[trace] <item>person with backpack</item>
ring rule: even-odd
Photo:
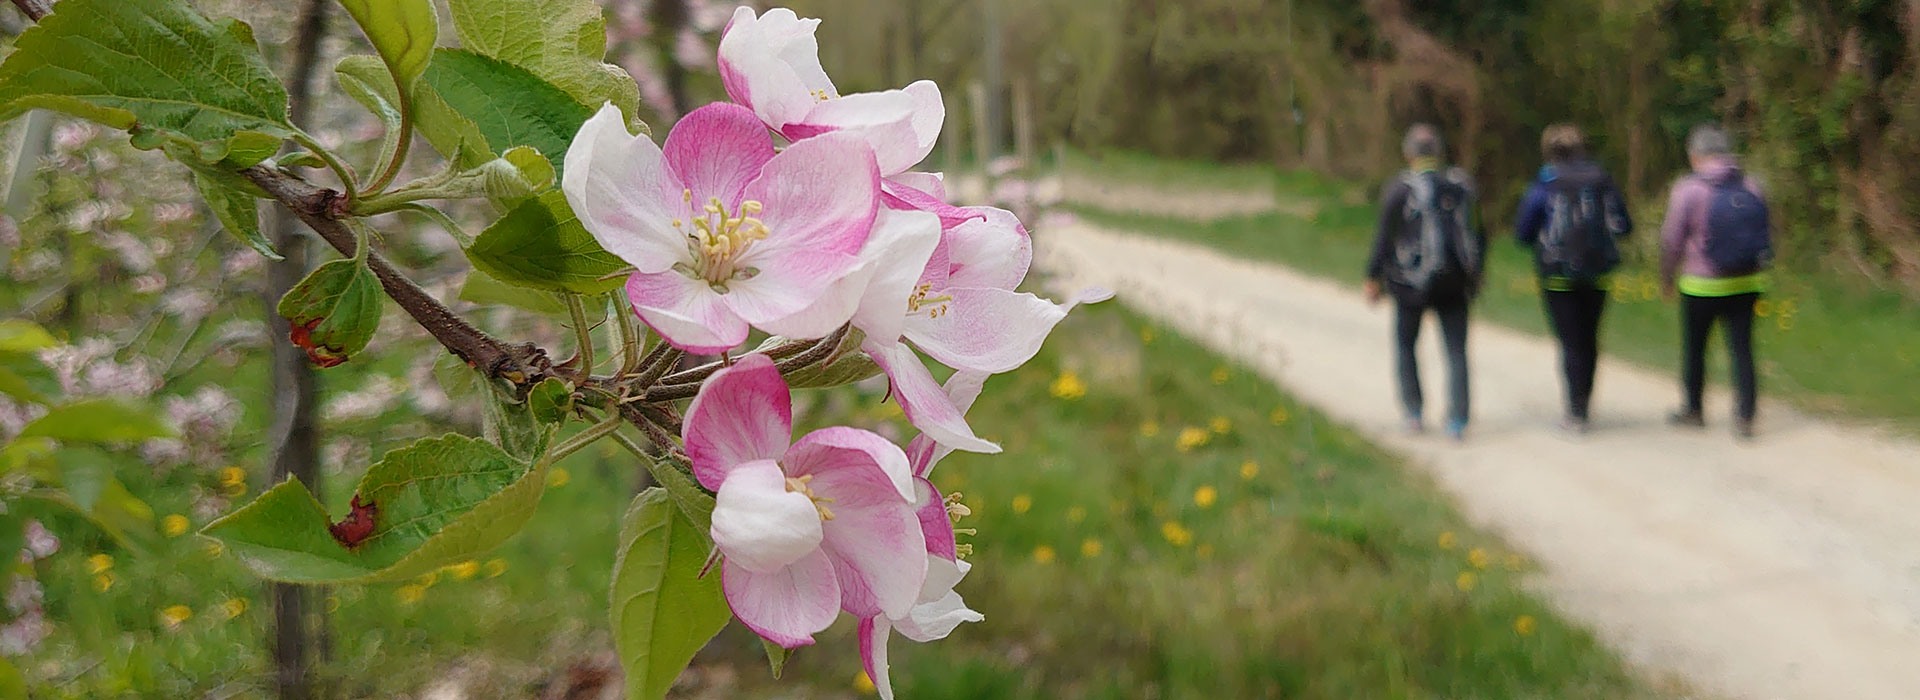
[[[1370,304],[1390,293],[1395,302],[1396,365],[1407,430],[1423,432],[1423,399],[1415,351],[1420,328],[1429,310],[1438,317],[1448,360],[1450,405],[1445,427],[1450,438],[1462,439],[1469,420],[1469,384],[1467,350],[1468,307],[1481,286],[1486,236],[1474,211],[1478,194],[1463,169],[1442,167],[1443,142],[1437,127],[1419,123],[1407,131],[1401,148],[1409,166],[1384,189],[1376,238],[1366,270],[1366,294]]]
[[[1590,427],[1590,407],[1599,352],[1599,328],[1610,287],[1610,275],[1622,260],[1617,240],[1630,234],[1634,227],[1623,198],[1609,174],[1588,156],[1583,135],[1574,124],[1557,124],[1544,129],[1541,148],[1546,163],[1522,200],[1516,221],[1517,242],[1532,249],[1547,317],[1560,345],[1566,400],[1565,428],[1573,434],[1584,434]]]
[[[1705,346],[1714,325],[1722,325],[1731,360],[1736,395],[1733,430],[1737,439],[1752,439],[1757,405],[1757,387],[1752,336],[1755,307],[1767,285],[1765,271],[1772,262],[1771,221],[1762,190],[1754,180],[1744,174],[1733,156],[1729,134],[1715,125],[1701,125],[1691,132],[1687,144],[1693,172],[1673,186],[1662,232],[1662,281],[1666,297],[1680,296],[1683,343],[1682,373],[1683,405],[1669,417],[1669,424],[1700,429],[1705,426],[1703,406]]]

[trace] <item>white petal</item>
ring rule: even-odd
[[[688,220],[688,207],[681,197],[683,188],[669,172],[661,149],[646,137],[627,133],[625,117],[610,102],[583,124],[570,145],[563,163],[562,191],[582,226],[608,251],[644,273],[661,273],[688,258],[683,236],[671,225],[675,219]]]
[[[820,516],[812,500],[802,493],[786,490],[786,476],[772,460],[761,460],[733,467],[717,492],[711,534],[716,545],[729,561],[755,573],[774,573],[818,550],[824,537]]]

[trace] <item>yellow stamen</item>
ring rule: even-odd
[[[907,304],[909,313],[919,313],[925,308],[929,318],[937,319],[946,314],[949,308],[949,304],[953,299],[952,295],[943,294],[935,296],[930,296],[932,292],[930,284],[919,284],[910,295]]]
[[[754,242],[767,238],[771,231],[765,223],[752,215],[764,211],[764,204],[751,200],[742,202],[735,211],[730,211],[722,201],[711,196],[701,208],[702,214],[693,218],[690,223],[675,219],[672,224],[687,236],[692,262],[678,268],[688,276],[705,281],[717,291],[724,293],[729,282],[754,276],[759,270],[739,266],[740,259]],[[688,202],[693,201],[692,191],[684,190],[683,199]]]
[[[835,515],[826,504],[833,503],[836,499],[821,497],[814,493],[810,486],[814,475],[807,475],[799,477],[788,477],[785,486],[787,492],[794,493],[801,493],[812,501],[822,521],[831,521],[835,519]]]

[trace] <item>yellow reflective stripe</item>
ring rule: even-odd
[[[1682,274],[1677,281],[1678,290],[1683,294],[1702,297],[1722,297],[1750,293],[1765,292],[1769,281],[1765,272],[1741,276],[1721,278],[1708,278]]]
[[[1542,287],[1549,291],[1572,291],[1576,289],[1586,289],[1607,290],[1611,288],[1612,274],[1606,274],[1592,280],[1583,282],[1577,282],[1572,278],[1557,276],[1547,276],[1542,283]]]

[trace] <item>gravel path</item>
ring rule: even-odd
[[[1588,624],[1631,661],[1656,674],[1674,673],[1707,693],[1750,699],[1907,699],[1920,697],[1920,442],[1830,422],[1771,403],[1763,405],[1758,443],[1738,446],[1728,435],[1724,392],[1708,395],[1712,427],[1708,432],[1676,432],[1661,423],[1678,394],[1675,378],[1615,360],[1602,361],[1593,434],[1575,440],[1555,429],[1560,410],[1557,352],[1549,340],[1477,322],[1471,332],[1476,418],[1466,444],[1398,432],[1390,371],[1389,310],[1368,307],[1355,291],[1280,267],[1238,259],[1198,246],[1118,233],[1072,222],[1037,232],[1039,264],[1072,285],[1095,284],[1118,290],[1122,301],[1255,368],[1290,391],[1430,470],[1472,520],[1500,534],[1542,564],[1541,590],[1564,611]],[[1423,370],[1432,406],[1444,381],[1432,322],[1423,333]]]

